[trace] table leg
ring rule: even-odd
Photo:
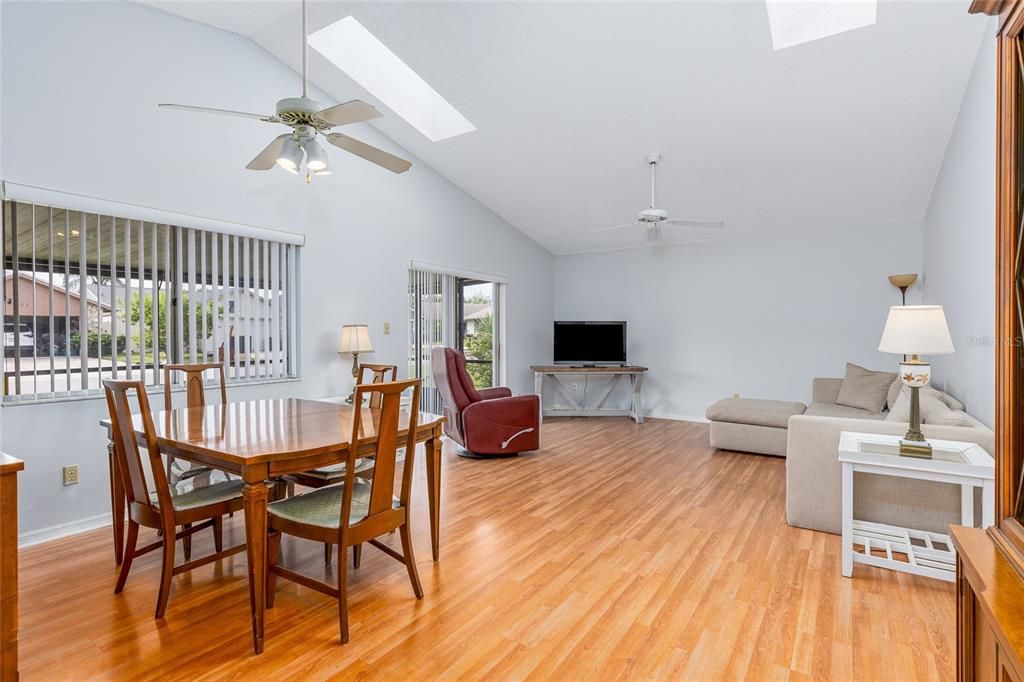
[[[429,517],[433,560],[439,561],[440,506],[441,472],[442,444],[440,427],[436,427],[433,431],[431,437],[425,442],[427,473]]]
[[[111,499],[112,528],[113,534],[115,561],[116,565],[120,565],[123,561],[126,499],[115,453],[113,442],[108,441],[108,469]]]
[[[994,481],[990,479],[983,480],[982,509],[982,520],[981,527],[991,527],[994,523],[994,515],[995,511],[994,506]]]
[[[634,421],[639,424],[643,424],[644,420],[642,398],[642,388],[644,377],[643,373],[631,375],[632,383],[632,408]]]
[[[841,574],[846,577],[852,577],[853,569],[853,465],[843,461],[842,466],[841,501],[842,507],[842,559]]]
[[[538,397],[540,405],[539,413],[539,422],[543,424],[543,414],[544,410],[543,405],[543,382],[544,374],[535,371],[535,393]]]
[[[265,467],[254,467],[243,471],[244,488],[243,493],[249,580],[249,588],[252,619],[252,630],[254,653],[259,654],[263,652],[264,638],[265,597],[267,564],[266,550],[268,489],[264,482],[266,475]]]
[[[968,527],[974,527],[975,523],[974,508],[974,485],[963,484],[960,486],[961,492],[961,525]]]

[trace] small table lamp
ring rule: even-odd
[[[921,432],[919,390],[930,382],[930,364],[920,360],[919,355],[948,354],[955,352],[942,306],[934,305],[891,306],[878,348],[881,352],[910,355],[909,359],[899,363],[901,382],[910,387],[910,422],[908,431],[900,443],[900,454],[931,459],[932,449]]]
[[[354,389],[358,371],[358,358],[360,353],[370,353],[374,351],[369,334],[368,326],[364,324],[351,324],[342,326],[339,344],[338,353],[351,353],[353,357],[352,374],[354,382],[352,392],[345,400],[351,404],[354,400]]]

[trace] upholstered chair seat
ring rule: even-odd
[[[268,507],[268,513],[282,519],[325,528],[339,529],[345,484],[343,483],[322,487],[272,503]],[[355,524],[365,519],[368,513],[372,483],[362,478],[354,478],[350,523]],[[393,508],[398,509],[401,505],[398,498],[393,498]]]
[[[191,486],[183,484],[192,479],[186,480],[170,486],[171,501],[175,511],[183,511],[227,501],[241,497],[243,482],[237,479],[227,480],[215,483]],[[150,498],[153,504],[159,507],[159,499],[156,492],[152,492]]]

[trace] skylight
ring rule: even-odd
[[[772,39],[774,49],[778,50],[871,25],[876,24],[877,0],[766,0]]]
[[[308,36],[308,44],[428,138],[434,142],[477,130],[469,121],[414,71],[352,16],[348,16]]]

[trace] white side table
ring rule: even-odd
[[[899,436],[850,432],[842,432],[838,450],[838,458],[842,465],[842,575],[851,578],[855,562],[951,581],[955,580],[955,551],[948,535],[856,520],[853,516],[854,473],[861,472],[887,476],[952,483],[961,486],[961,525],[973,527],[975,523],[974,504],[974,487],[982,488],[982,528],[994,523],[994,463],[992,457],[981,447],[973,443],[928,439],[933,448],[933,459],[924,459],[899,455]],[[907,556],[905,561],[895,558],[894,553]],[[885,552],[885,556],[876,556],[872,551]],[[862,547],[862,551],[855,551],[856,544]]]

